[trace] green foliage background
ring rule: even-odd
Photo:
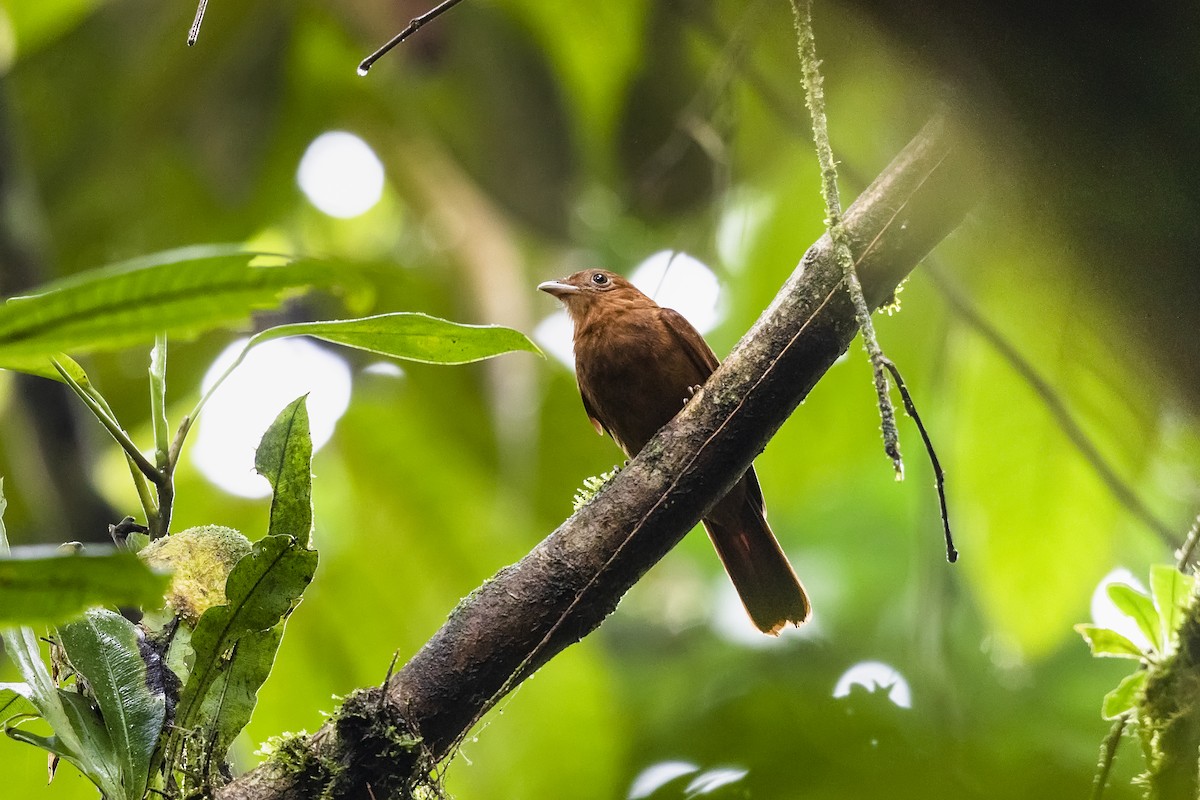
[[[713,266],[722,282],[723,324],[708,337],[721,354],[747,329],[823,227],[787,3],[545,3],[522,0],[465,3],[358,78],[357,61],[424,8],[420,3],[214,1],[195,49],[183,46],[193,7],[177,0],[0,0],[0,152],[4,157],[2,294],[94,266],[189,243],[226,242],[366,264],[376,286],[373,313],[403,309],[529,331],[555,307],[536,283],[594,263],[625,271],[658,249],[683,249]],[[931,476],[912,426],[902,423],[910,477],[896,485],[880,448],[868,367],[858,347],[821,382],[757,462],[773,525],[815,598],[817,620],[803,636],[749,643],[723,638],[709,621],[730,594],[707,542],[696,532],[638,585],[598,633],[558,658],[494,712],[448,771],[447,785],[459,798],[623,798],[642,769],[667,759],[749,771],[724,793],[758,798],[1080,796],[1088,789],[1101,736],[1100,700],[1128,667],[1093,661],[1074,631],[1101,576],[1120,564],[1141,575],[1170,548],[1115,499],[1024,378],[953,309],[921,269],[901,293],[903,313],[878,320],[885,348],[903,368],[947,466],[961,563],[943,563]],[[1193,323],[1178,310],[1199,299],[1185,262],[1187,216],[1156,213],[1157,203],[1199,208],[1189,190],[1163,178],[1175,152],[1154,145],[1196,125],[1197,110],[1173,115],[1183,90],[1157,82],[1155,102],[1104,111],[1116,131],[1130,114],[1159,139],[1096,141],[1094,116],[1071,105],[1043,138],[1034,105],[1016,103],[1029,72],[1051,82],[1059,65],[1039,62],[1048,45],[1029,39],[1023,69],[980,76],[870,6],[816,7],[833,140],[849,199],[889,161],[937,106],[947,80],[960,79],[991,170],[989,198],[931,259],[1047,380],[1120,477],[1181,537],[1200,503]],[[591,433],[568,370],[525,353],[455,369],[406,364],[403,380],[361,371],[371,360],[343,352],[356,369],[352,405],[314,461],[318,576],[291,622],[242,752],[247,766],[257,743],[280,732],[316,728],[338,695],[382,679],[394,651],[405,659],[435,630],[459,598],[527,550],[570,512],[573,490],[620,459],[614,446]],[[121,515],[137,508],[113,446],[88,426],[72,465],[47,460],[28,431],[38,406],[11,374],[0,374],[0,456],[12,543],[103,538],[104,529],[71,530],[64,510],[79,504],[48,477],[79,467]],[[334,128],[360,134],[384,161],[388,183],[382,203],[355,220],[332,220],[311,207],[297,188],[294,171],[309,141]],[[173,529],[214,522],[261,536],[268,505],[226,497],[184,463]],[[42,752],[0,739],[7,797],[91,797],[91,786],[65,767],[48,790]],[[87,360],[89,374],[128,425],[145,417],[145,349]],[[840,674],[867,659],[892,663],[912,685],[912,708],[898,708],[880,692],[831,696]],[[172,420],[192,407],[200,377],[232,333],[172,348]],[[1135,263],[1096,246],[1116,236],[1157,242]],[[1128,797],[1138,758],[1130,747],[1119,763],[1112,797]],[[1125,293],[1129,273],[1151,275],[1139,292]],[[35,258],[13,258],[14,240]]]

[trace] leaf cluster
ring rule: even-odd
[[[64,553],[11,552],[0,522],[0,632],[23,681],[0,686],[0,709],[11,712],[3,728],[11,738],[49,751],[53,772],[60,758],[78,768],[108,800],[140,800],[150,791],[181,797],[205,795],[229,778],[228,750],[250,719],[261,687],[270,673],[288,620],[315,574],[318,554],[312,546],[312,442],[305,396],[290,403],[267,430],[257,448],[256,467],[272,486],[273,497],[265,535],[230,559],[213,559],[212,551],[242,534],[211,526],[184,531],[198,546],[173,550],[146,545],[169,535],[175,471],[186,435],[215,385],[170,436],[166,412],[166,336],[185,337],[245,321],[256,310],[271,307],[300,292],[355,283],[326,262],[274,257],[227,247],[200,247],[168,252],[87,272],[0,306],[0,367],[66,382],[123,449],[150,527],[127,521],[111,529],[118,549],[105,554],[70,546]],[[396,313],[354,319],[284,324],[255,335],[217,384],[234,370],[253,346],[272,339],[302,334],[382,355],[439,364],[468,363],[513,350],[538,350],[523,334],[501,327],[460,325],[422,314]],[[79,363],[67,355],[117,349],[153,340],[149,371],[150,405],[155,444],[153,462],[140,451]],[[189,587],[162,570],[150,568],[144,554],[201,580],[219,580],[217,587]],[[33,625],[56,625],[47,660]],[[194,589],[224,602],[184,603],[178,595]],[[139,622],[103,606],[144,609]],[[209,559],[197,567],[170,558]],[[49,735],[32,730],[37,720],[50,728]]]

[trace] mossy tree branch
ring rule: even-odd
[[[289,743],[287,759],[269,761],[219,791],[220,800],[256,800],[336,796],[403,795],[418,772],[452,753],[459,740],[500,698],[563,649],[592,632],[615,607],[623,594],[682,538],[741,475],[858,332],[855,311],[827,235],[813,245],[768,308],[694,399],[595,497],[516,564],[502,570],[459,604],[442,628],[382,687],[357,693],[315,735]],[[973,154],[941,116],[928,124],[843,216],[866,297],[873,308],[882,304],[925,254],[959,225],[983,186]]]

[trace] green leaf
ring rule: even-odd
[[[461,324],[419,313],[403,313],[386,314],[356,319],[287,324],[268,329],[253,337],[247,347],[272,339],[300,335],[308,335],[334,343],[389,357],[425,363],[450,365],[470,363],[514,351],[527,351],[541,355],[540,349],[521,332],[501,326]]]
[[[267,631],[277,625],[296,605],[315,572],[318,553],[301,546],[292,536],[270,535],[256,542],[252,551],[235,565],[226,582],[227,605],[211,607],[200,617],[191,637],[194,661],[191,673],[181,693],[176,712],[176,725],[186,731],[197,724],[202,703],[219,674],[222,661],[240,639],[247,634]]]
[[[276,306],[285,296],[308,288],[333,284],[335,272],[327,265],[311,261],[298,261],[270,266],[252,266],[252,262],[266,254],[249,253],[232,246],[199,246],[164,252],[86,272],[42,287],[37,294],[12,298],[0,308],[0,367],[50,376],[48,359],[58,353],[110,350],[153,341],[157,333],[186,337],[244,321],[253,310]]]
[[[1160,621],[1164,645],[1162,649],[1164,656],[1173,650],[1173,643],[1177,640],[1178,630],[1184,617],[1184,613],[1193,589],[1194,578],[1169,565],[1161,564],[1150,567],[1150,588]]]
[[[23,548],[19,548],[6,557],[0,556],[0,625],[53,624],[70,618],[93,606],[105,604],[134,606],[145,605],[161,606],[163,595],[170,577],[153,571],[133,553],[120,551],[97,554],[84,552],[49,556],[21,555]],[[42,552],[42,548],[34,548],[33,553]]]
[[[1102,714],[1105,719],[1114,720],[1124,714],[1136,708],[1139,695],[1147,679],[1148,673],[1144,670],[1140,669],[1135,672],[1123,678],[1116,688],[1106,694],[1102,704]]]
[[[92,609],[81,619],[59,627],[60,642],[73,668],[86,679],[114,745],[121,773],[121,784],[128,800],[141,800],[147,786],[151,756],[161,733],[165,717],[165,696],[162,690],[153,691],[148,686],[146,665],[140,651],[140,634],[134,625],[119,614],[103,609]]]
[[[1150,597],[1125,584],[1114,583],[1107,587],[1108,594],[1117,609],[1133,619],[1152,646],[1160,652],[1165,651],[1164,640],[1159,615]]]
[[[213,767],[223,762],[233,741],[249,722],[257,702],[257,692],[270,674],[284,631],[285,623],[281,623],[269,630],[244,636],[238,640],[228,661],[223,664],[200,708],[198,726],[205,731],[204,740],[211,749]]]
[[[0,626],[0,638],[3,642],[6,654],[24,681],[20,689],[14,684],[5,684],[26,698],[56,734],[51,737],[38,737],[19,728],[19,719],[10,719],[4,730],[11,738],[37,745],[71,761],[105,793],[117,798],[118,786],[112,760],[105,760],[111,753],[111,740],[106,750],[104,739],[107,733],[97,726],[95,715],[89,716],[86,701],[82,710],[73,698],[83,700],[79,695],[62,691],[56,685],[42,657],[39,639],[34,630],[29,626],[9,627]],[[9,556],[10,550],[3,519],[7,504],[0,478],[0,557]]]
[[[312,445],[305,395],[292,402],[278,416],[262,437],[255,458],[255,469],[269,481],[273,489],[268,535],[294,535],[299,545],[306,547],[309,542],[313,516],[311,495],[312,481],[311,467]]]
[[[122,790],[117,758],[111,737],[87,699],[76,692],[56,689],[52,698],[44,698],[57,709],[49,715],[42,703],[34,702],[41,714],[51,725],[53,736],[43,736],[34,734],[18,726],[25,719],[11,720],[5,725],[5,733],[12,739],[39,747],[74,765],[84,775],[95,784],[105,799],[126,797]]]
[[[9,682],[0,684],[0,721],[16,715],[27,715],[34,711],[29,699],[33,690],[27,682]]]
[[[1085,640],[1089,645],[1095,657],[1113,657],[1139,659],[1143,658],[1143,653],[1136,645],[1123,635],[1110,629],[1099,626],[1086,624],[1078,624],[1073,627]]]

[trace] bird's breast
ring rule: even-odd
[[[707,376],[701,374],[670,332],[655,314],[629,313],[577,328],[575,340],[576,373],[582,394],[587,398],[603,425],[630,456],[636,454],[649,439],[681,409],[688,395],[689,387],[703,382]]]

